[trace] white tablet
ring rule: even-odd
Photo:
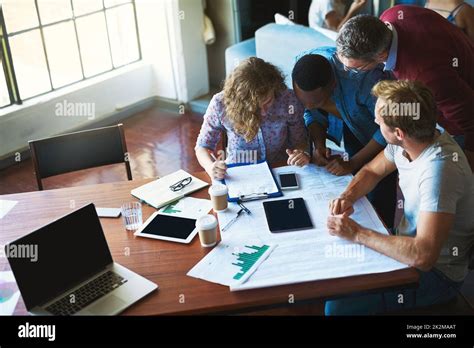
[[[134,234],[137,236],[163,240],[187,244],[191,242],[197,233],[198,231],[195,226],[196,219],[180,217],[169,215],[164,215],[159,212],[154,212],[147,220]]]

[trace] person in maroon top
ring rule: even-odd
[[[341,28],[336,42],[338,57],[347,69],[355,71],[371,70],[381,63],[385,63],[385,69],[392,71],[397,79],[421,81],[430,88],[434,96],[439,113],[438,123],[449,132],[464,149],[471,167],[474,171],[474,44],[460,29],[435,12],[421,7],[400,5],[390,8],[381,15],[380,19],[367,15],[360,15],[352,18]]]

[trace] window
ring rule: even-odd
[[[4,72],[3,62],[4,61],[0,60],[0,66],[1,70],[0,75],[0,107],[6,106],[10,104],[10,101],[9,97],[7,84]]]
[[[2,0],[0,7],[0,108],[29,99],[121,67],[141,59],[140,47],[136,17],[135,2],[131,0]]]

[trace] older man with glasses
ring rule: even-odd
[[[363,15],[357,16],[347,21],[339,33],[337,40],[338,57],[349,70],[372,70],[381,63],[385,63],[385,69],[393,72],[396,78],[403,80],[414,80],[423,82],[433,92],[439,114],[438,123],[449,132],[463,149],[471,167],[474,171],[474,45],[462,31],[431,10],[413,6],[395,6],[384,12],[379,19],[373,16]]]

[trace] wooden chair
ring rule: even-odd
[[[38,189],[43,190],[42,179],[53,176],[66,173],[89,168],[118,163],[125,163],[128,180],[132,180],[132,177],[122,123],[118,125],[71,133],[37,140],[29,141],[29,145],[34,166]]]

